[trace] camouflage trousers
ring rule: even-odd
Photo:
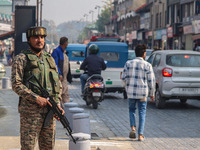
[[[55,124],[56,126],[55,118],[51,119],[49,126],[45,127],[42,128],[44,120],[46,114],[44,113],[36,113],[32,114],[26,113],[20,113],[20,134],[21,140],[20,138],[21,146],[21,150],[34,150],[36,143],[38,140],[39,149],[42,150],[51,150],[54,148],[55,142]]]

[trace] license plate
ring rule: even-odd
[[[93,96],[97,96],[100,97],[101,95],[101,93],[99,92],[93,92],[92,94]]]
[[[180,92],[191,93],[198,93],[199,91],[199,89],[197,88],[180,88]]]
[[[112,85],[112,81],[106,81],[107,86],[108,85]]]

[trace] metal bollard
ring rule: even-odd
[[[66,118],[69,120],[69,109],[71,108],[78,107],[78,104],[77,103],[73,103],[69,102],[71,103],[64,103],[64,109]]]
[[[69,120],[68,118],[70,125],[70,126],[73,131],[73,115],[77,113],[83,113],[84,111],[84,109],[83,108],[73,107],[75,108],[70,108],[69,111]]]
[[[90,142],[91,136],[89,134],[81,133],[75,133],[73,134],[72,134],[75,139],[77,139],[76,144],[72,142],[74,141],[70,138],[72,137],[70,137],[69,146],[69,150],[90,150]]]
[[[73,132],[76,133],[81,133],[79,132],[83,133],[86,133],[90,135],[91,134],[90,129],[90,125],[89,114],[85,113],[76,113],[78,114],[74,114],[73,117]]]
[[[6,77],[5,77],[3,78],[2,79],[2,89],[6,89],[10,88],[10,78]]]

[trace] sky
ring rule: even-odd
[[[56,24],[57,25],[64,22],[71,21],[80,21],[81,19],[85,21],[86,21],[86,17],[84,17],[84,14],[88,14],[87,21],[92,21],[92,13],[89,13],[90,11],[94,11],[93,16],[93,20],[94,22],[97,18],[98,14],[98,9],[95,9],[95,6],[99,6],[101,7],[105,4],[101,1],[103,0],[42,0],[43,4],[43,8],[42,6],[43,11],[43,15],[42,19],[51,20],[53,20]],[[30,0],[28,4],[31,5],[36,5],[36,1],[38,0]]]

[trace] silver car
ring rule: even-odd
[[[179,50],[160,50],[162,51],[157,51],[152,54],[147,61],[152,64],[153,69],[155,74],[156,82],[156,86],[155,103],[157,108],[164,108],[165,106],[166,101],[170,99],[180,99],[180,102],[184,103],[189,99],[200,99],[200,52],[189,51]]]

